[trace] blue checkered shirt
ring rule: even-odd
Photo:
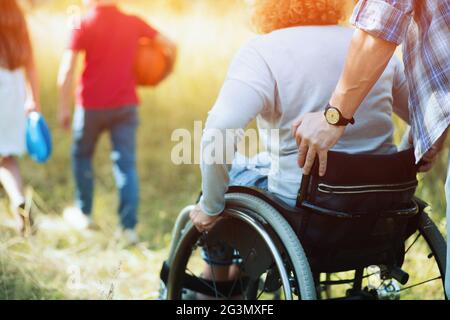
[[[450,125],[450,0],[360,0],[353,14],[351,21],[355,26],[375,36],[398,45],[403,44],[403,50],[405,69],[410,91],[410,115],[414,138],[416,159],[420,160],[425,153]]]

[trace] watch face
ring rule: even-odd
[[[340,120],[340,115],[338,110],[331,108],[327,110],[326,114],[326,118],[329,124],[336,125]]]

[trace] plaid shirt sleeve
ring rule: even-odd
[[[422,1],[420,0],[360,0],[351,18],[351,23],[357,27],[377,37],[396,44],[400,45],[404,40],[413,15],[415,1]]]

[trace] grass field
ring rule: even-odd
[[[125,1],[126,10],[138,13],[176,41],[179,48],[179,58],[174,74],[158,88],[141,90],[140,124],[138,162],[141,181],[141,202],[139,232],[144,243],[129,250],[112,239],[117,223],[117,202],[109,157],[110,146],[106,135],[102,139],[95,158],[96,175],[95,221],[102,227],[100,232],[79,232],[68,227],[61,217],[62,210],[72,202],[73,188],[70,169],[70,134],[59,130],[56,124],[56,78],[59,60],[68,34],[66,6],[77,1],[36,1],[37,6],[27,14],[32,32],[41,79],[43,111],[52,128],[54,140],[54,156],[48,164],[41,166],[24,157],[21,163],[29,194],[35,203],[41,229],[34,238],[27,240],[16,237],[8,228],[8,207],[5,195],[0,190],[0,299],[53,299],[82,298],[115,299],[151,299],[156,297],[159,268],[167,253],[172,225],[181,208],[195,201],[199,188],[200,178],[198,168],[194,165],[174,166],[169,157],[174,144],[171,140],[172,131],[177,128],[192,130],[194,120],[203,120],[217,95],[233,54],[252,34],[247,21],[245,8],[240,1],[182,1],[153,1],[151,6],[142,1]],[[420,177],[421,183],[418,194],[433,206],[433,215],[444,231],[444,186],[446,158],[443,154],[432,173]],[[403,127],[399,124],[398,137]]]

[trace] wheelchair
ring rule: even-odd
[[[391,155],[352,155],[329,151],[328,170],[324,177],[318,176],[318,164],[316,163],[310,176],[303,176],[295,208],[290,207],[267,192],[252,188],[231,186],[226,196],[226,208],[220,220],[209,233],[199,233],[189,220],[190,206],[182,210],[175,224],[169,256],[161,270],[160,298],[172,300],[194,299],[198,293],[219,299],[270,300],[276,299],[293,300],[337,299],[368,300],[423,299],[433,296],[445,299],[444,284],[446,257],[446,243],[437,226],[430,217],[430,207],[414,195],[418,184],[413,150],[407,150]],[[202,272],[205,266],[202,253],[218,240],[233,249],[233,277],[225,281],[215,281],[214,270],[208,279],[204,278]]]

